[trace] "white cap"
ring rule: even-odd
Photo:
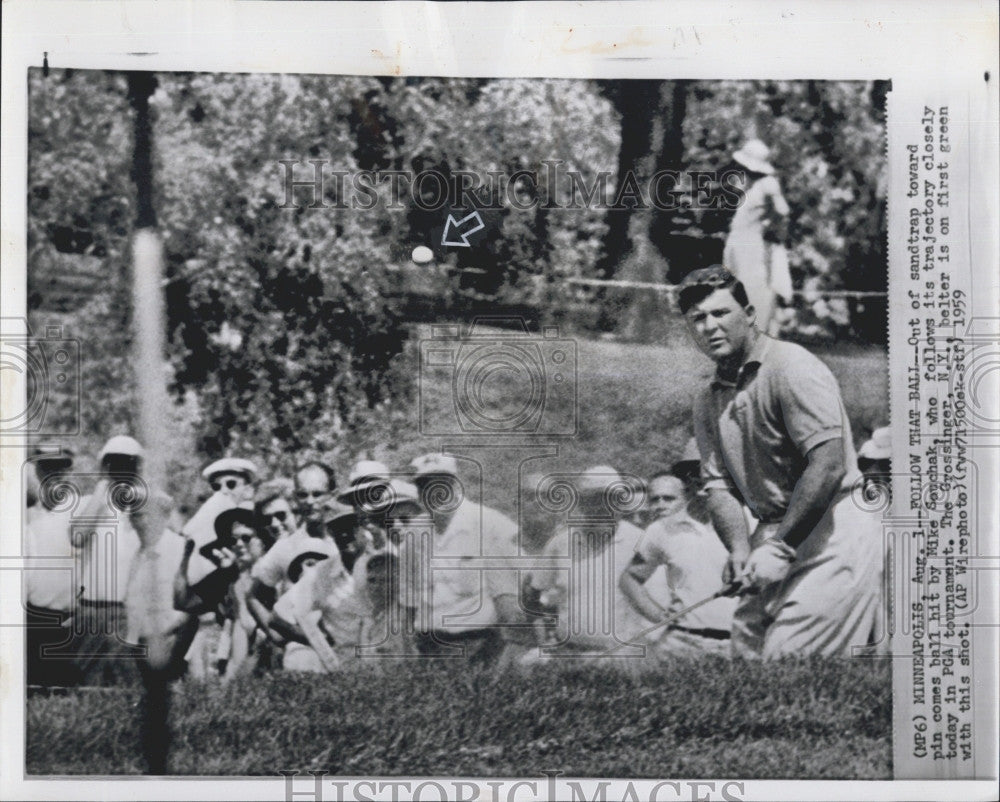
[[[418,457],[411,461],[410,466],[413,470],[416,477],[443,474],[454,476],[458,476],[458,468],[457,461],[452,455],[437,453],[430,453]]]
[[[100,451],[99,458],[103,460],[106,455],[120,455],[136,457],[141,457],[143,453],[141,445],[132,437],[125,435],[118,435],[112,437],[108,440]]]
[[[581,474],[577,482],[578,492],[605,492],[610,486],[624,482],[621,476],[613,467],[603,465],[589,468]]]
[[[770,150],[765,143],[758,139],[753,139],[746,142],[742,148],[733,154],[733,159],[744,166],[753,171],[767,175],[772,175],[776,171],[769,160],[770,156]]]
[[[336,500],[341,503],[353,506],[358,494],[376,487],[384,487],[389,484],[390,476],[389,470],[385,464],[374,460],[361,460],[352,467],[348,475],[349,486],[337,493]]]
[[[349,473],[348,482],[353,485],[365,480],[376,479],[389,479],[389,470],[385,464],[381,462],[372,460],[361,460],[352,467]]]
[[[229,473],[243,475],[247,477],[248,481],[253,481],[257,474],[256,466],[250,461],[245,459],[229,457],[217,460],[206,467],[202,472],[202,477],[207,481],[211,481],[214,476]]]

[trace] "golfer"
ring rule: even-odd
[[[710,512],[717,531],[730,553],[723,580],[739,579],[744,595],[734,617],[732,636],[734,654],[775,658],[787,655],[850,655],[854,646],[865,646],[876,611],[882,562],[879,520],[853,503],[849,489],[860,478],[848,420],[836,380],[823,363],[800,346],[775,340],[756,330],[754,310],[741,283],[724,268],[717,266],[694,271],[681,284],[678,303],[697,346],[716,363],[716,374],[694,403],[694,420]],[[751,534],[740,505],[745,502],[760,522]]]

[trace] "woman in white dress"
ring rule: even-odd
[[[753,139],[733,154],[733,159],[746,170],[743,189],[745,193],[744,202],[737,209],[732,219],[723,254],[724,265],[745,285],[749,299],[757,314],[757,327],[768,334],[776,334],[779,327],[775,314],[778,296],[787,303],[791,300],[792,290],[787,251],[773,231],[777,222],[787,218],[789,207],[783,196],[774,168],[769,161],[769,149],[762,141]]]

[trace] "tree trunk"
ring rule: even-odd
[[[651,207],[647,191],[651,177],[660,169],[681,169],[683,156],[682,124],[685,112],[687,81],[627,81],[617,83],[609,92],[621,117],[621,148],[619,154],[618,187],[630,173],[643,193],[644,207],[633,211],[613,210],[608,212],[608,230],[604,243],[604,254],[600,267],[604,276],[638,282],[666,283],[669,263],[653,244],[650,231],[658,216]],[[625,289],[608,294],[607,313],[614,319],[607,322],[625,338],[646,341],[659,338],[663,330],[663,317],[671,312],[667,295],[652,290]]]

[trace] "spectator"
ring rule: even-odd
[[[882,509],[888,510],[891,503],[892,492],[891,481],[891,428],[881,427],[873,431],[869,440],[862,444],[858,452],[858,466],[863,475],[863,491],[866,503],[877,505],[882,504]],[[890,654],[890,641],[887,627],[888,617],[888,601],[892,589],[887,585],[890,574],[884,567],[881,582],[881,596],[871,638],[875,653],[882,656]],[[883,550],[885,567],[893,565],[894,557],[891,539],[886,539]]]
[[[858,466],[865,478],[865,487],[878,484],[884,492],[891,493],[891,430],[888,426],[875,429],[872,433],[870,439],[863,443],[858,452]]]
[[[683,482],[675,476],[660,474],[649,481],[650,502],[657,515],[645,532],[628,567],[619,577],[619,587],[623,594],[645,619],[654,623],[699,601],[723,586],[721,577],[729,554],[712,529],[691,518],[686,509]],[[690,613],[655,635],[657,639],[656,650],[659,654],[729,654],[731,627],[736,598],[720,598]],[[670,594],[666,607],[648,592],[646,585],[659,566],[665,566]]]
[[[34,476],[35,502],[25,510],[23,556],[29,560],[28,569],[23,573],[26,616],[26,675],[28,684],[57,685],[73,685],[72,663],[64,652],[71,635],[70,620],[75,599],[72,562],[76,557],[76,550],[71,539],[73,504],[75,489],[67,477],[73,466],[73,453],[69,449],[53,445],[41,445],[36,448],[28,473]],[[56,560],[64,564],[53,566]]]
[[[353,465],[349,475],[349,487],[338,495],[336,501],[338,507],[327,521],[327,530],[339,545],[345,566],[349,571],[353,570],[357,559],[366,552],[384,548],[388,536],[386,517],[398,492],[402,490],[404,496],[397,500],[409,502],[410,512],[420,512],[415,489],[392,480],[388,469],[381,461],[363,460]],[[396,514],[405,512],[401,506]]]
[[[320,461],[309,461],[301,465],[295,473],[295,496],[297,504],[297,511],[300,523],[308,529],[313,536],[323,536],[323,527],[330,511],[330,506],[336,486],[334,470]]]
[[[789,303],[793,294],[786,250],[784,243],[789,207],[783,196],[774,168],[769,161],[770,151],[762,141],[753,138],[733,154],[734,161],[746,170],[743,186],[744,200],[733,215],[723,254],[723,263],[745,286],[750,303],[756,309],[758,329],[768,334],[776,334],[780,324],[775,316],[777,297]]]
[[[251,614],[263,631],[275,645],[285,645],[284,661],[294,664],[300,659],[295,652],[310,648],[305,633],[297,627],[275,616],[272,609],[275,601],[289,586],[288,569],[294,559],[305,549],[326,555],[345,574],[337,545],[321,530],[312,529],[320,535],[315,537],[295,515],[287,498],[278,491],[259,497],[255,507],[264,530],[277,538],[275,543],[253,566],[250,572],[250,588],[247,597],[247,604]]]
[[[202,472],[202,476],[212,489],[212,494],[182,527],[181,534],[193,540],[197,549],[189,566],[189,582],[196,584],[216,569],[213,563],[201,553],[201,548],[215,537],[215,521],[222,512],[253,499],[253,484],[257,475],[256,465],[249,460],[238,458],[224,458],[209,464]]]
[[[290,570],[291,587],[275,604],[275,614],[295,624],[305,632],[313,648],[312,653],[295,665],[294,670],[317,672],[333,672],[359,659],[370,658],[368,665],[379,666],[385,658],[412,656],[398,625],[389,624],[399,609],[395,578],[399,576],[398,559],[391,546],[369,554],[363,569],[346,578],[340,575],[324,556],[306,551],[298,557]]]
[[[280,631],[296,633],[286,648],[283,664],[284,671],[319,673],[336,670],[341,663],[333,649],[336,644],[334,637],[343,633],[325,630],[323,613],[326,606],[336,615],[347,606],[354,589],[353,579],[338,560],[331,560],[328,552],[315,550],[310,543],[300,539],[288,567],[287,580],[273,610],[272,620]],[[353,633],[349,623],[348,631]]]
[[[670,474],[676,477],[683,483],[688,515],[699,523],[706,524],[710,523],[710,518],[707,506],[707,500],[702,488],[700,473],[701,465],[695,438],[691,437],[687,441],[681,458],[671,465]]]
[[[644,532],[623,517],[628,505],[616,505],[612,503],[618,491],[626,486],[618,471],[609,466],[597,466],[585,470],[575,481],[576,504],[542,552],[548,558],[570,558],[571,568],[542,568],[532,572],[531,586],[539,595],[542,605],[556,615],[554,630],[547,633],[547,645],[561,647],[593,658],[642,656],[637,649],[624,649],[643,628],[644,622],[627,598],[620,592],[618,579],[628,566]]]
[[[465,656],[474,662],[492,662],[501,655],[512,624],[523,623],[520,607],[517,570],[503,566],[502,558],[516,557],[518,550],[516,524],[501,513],[469,499],[459,478],[456,458],[449,455],[432,453],[416,458],[411,464],[415,484],[424,506],[430,513],[429,529],[410,531],[400,547],[402,603],[408,608],[408,620],[413,621],[418,652],[430,656]],[[467,568],[436,568],[431,565],[431,554],[436,558],[464,559]]]
[[[80,499],[81,512],[72,532],[72,542],[80,551],[81,562],[79,602],[74,629],[78,636],[74,644],[81,681],[87,684],[111,682],[120,677],[123,670],[130,673],[125,661],[140,658],[144,652],[136,645],[137,637],[129,629],[125,604],[127,587],[134,559],[140,547],[139,535],[132,523],[132,511],[146,502],[147,489],[141,478],[142,448],[133,437],[119,435],[109,439],[100,452],[100,475],[92,494]]]

